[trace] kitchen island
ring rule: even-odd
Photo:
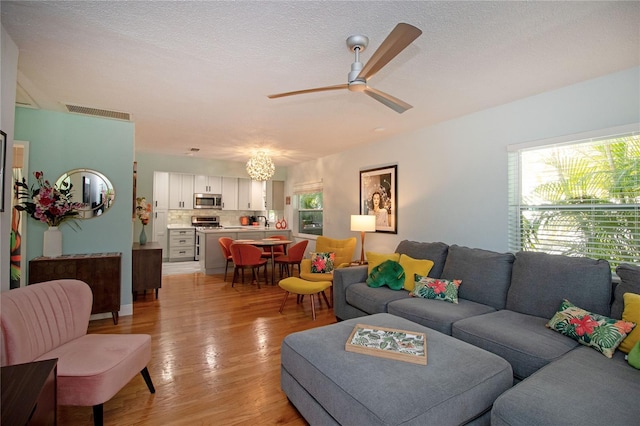
[[[272,227],[236,226],[211,229],[198,229],[196,232],[196,249],[201,271],[207,275],[224,273],[226,262],[218,242],[219,238],[224,237],[230,238],[234,240],[238,239],[259,240],[277,235],[282,235],[291,240],[291,230],[287,229],[283,230]]]

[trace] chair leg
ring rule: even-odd
[[[103,424],[103,404],[93,405],[94,425],[95,426],[102,426]]]
[[[234,271],[232,281],[232,287],[234,286],[235,282],[238,277],[238,268],[234,263]]]
[[[285,293],[285,295],[280,307],[279,312],[282,313],[284,307],[288,297],[289,293],[287,290]]]
[[[150,393],[154,394],[155,393],[155,389],[151,378],[147,367],[146,367],[142,370],[141,371],[141,375],[142,375],[147,386],[150,392]]]
[[[256,274],[256,268],[254,267],[252,267],[252,279],[255,279],[258,289],[260,289],[259,274],[259,268],[258,266],[258,271]]]
[[[312,293],[310,296],[312,311],[312,317],[314,321],[316,320],[315,305],[314,299],[314,295]]]
[[[328,299],[327,298],[327,297],[324,291],[321,292],[321,293],[324,299],[327,304],[328,308],[331,308],[332,306]]]
[[[226,282],[227,276],[227,272],[229,263],[228,259],[225,265],[224,281]]]

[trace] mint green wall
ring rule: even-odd
[[[15,140],[30,141],[29,160],[29,172],[43,171],[47,179],[54,181],[64,172],[76,168],[90,168],[102,173],[112,182],[117,196],[113,207],[99,217],[80,221],[81,230],[76,232],[67,224],[60,228],[63,234],[63,254],[110,252],[122,252],[121,297],[122,305],[132,304],[131,282],[132,202],[133,192],[132,175],[134,136],[134,123],[71,114],[23,108],[16,108],[15,127]],[[27,222],[27,260],[41,255],[43,235],[47,225],[28,217]],[[35,180],[32,174],[28,180],[31,185]]]

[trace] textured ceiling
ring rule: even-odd
[[[136,150],[186,156],[192,146],[201,149],[195,156],[244,161],[257,149],[269,151],[278,167],[336,152],[609,73],[640,65],[640,2],[390,2],[364,2],[304,1],[276,2],[220,1],[142,2],[120,1],[81,2],[1,1],[2,24],[20,50],[18,99],[47,110],[66,111],[65,104],[130,113],[135,126]],[[371,86],[406,101],[414,107],[401,115],[359,92],[333,91],[269,100],[268,94],[346,83],[353,56],[344,43],[351,34],[366,34],[371,42],[360,58],[365,62],[399,21],[419,27],[424,33],[368,82]]]

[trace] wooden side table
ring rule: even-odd
[[[118,313],[120,309],[121,291],[121,253],[94,253],[92,254],[84,254],[64,255],[56,258],[40,257],[32,259],[29,263],[29,272],[28,283],[33,284],[56,279],[77,279],[85,282],[91,287],[93,294],[92,314],[111,312],[114,324],[118,324]]]
[[[161,287],[162,277],[162,244],[155,242],[150,242],[144,245],[138,243],[134,243],[132,249],[132,291],[135,299],[138,291],[143,291],[146,293],[146,289],[155,289],[155,297],[158,298],[158,292]]]
[[[57,405],[56,391],[57,381],[56,373],[57,369],[57,359],[34,362],[1,367],[1,425],[56,425]]]

